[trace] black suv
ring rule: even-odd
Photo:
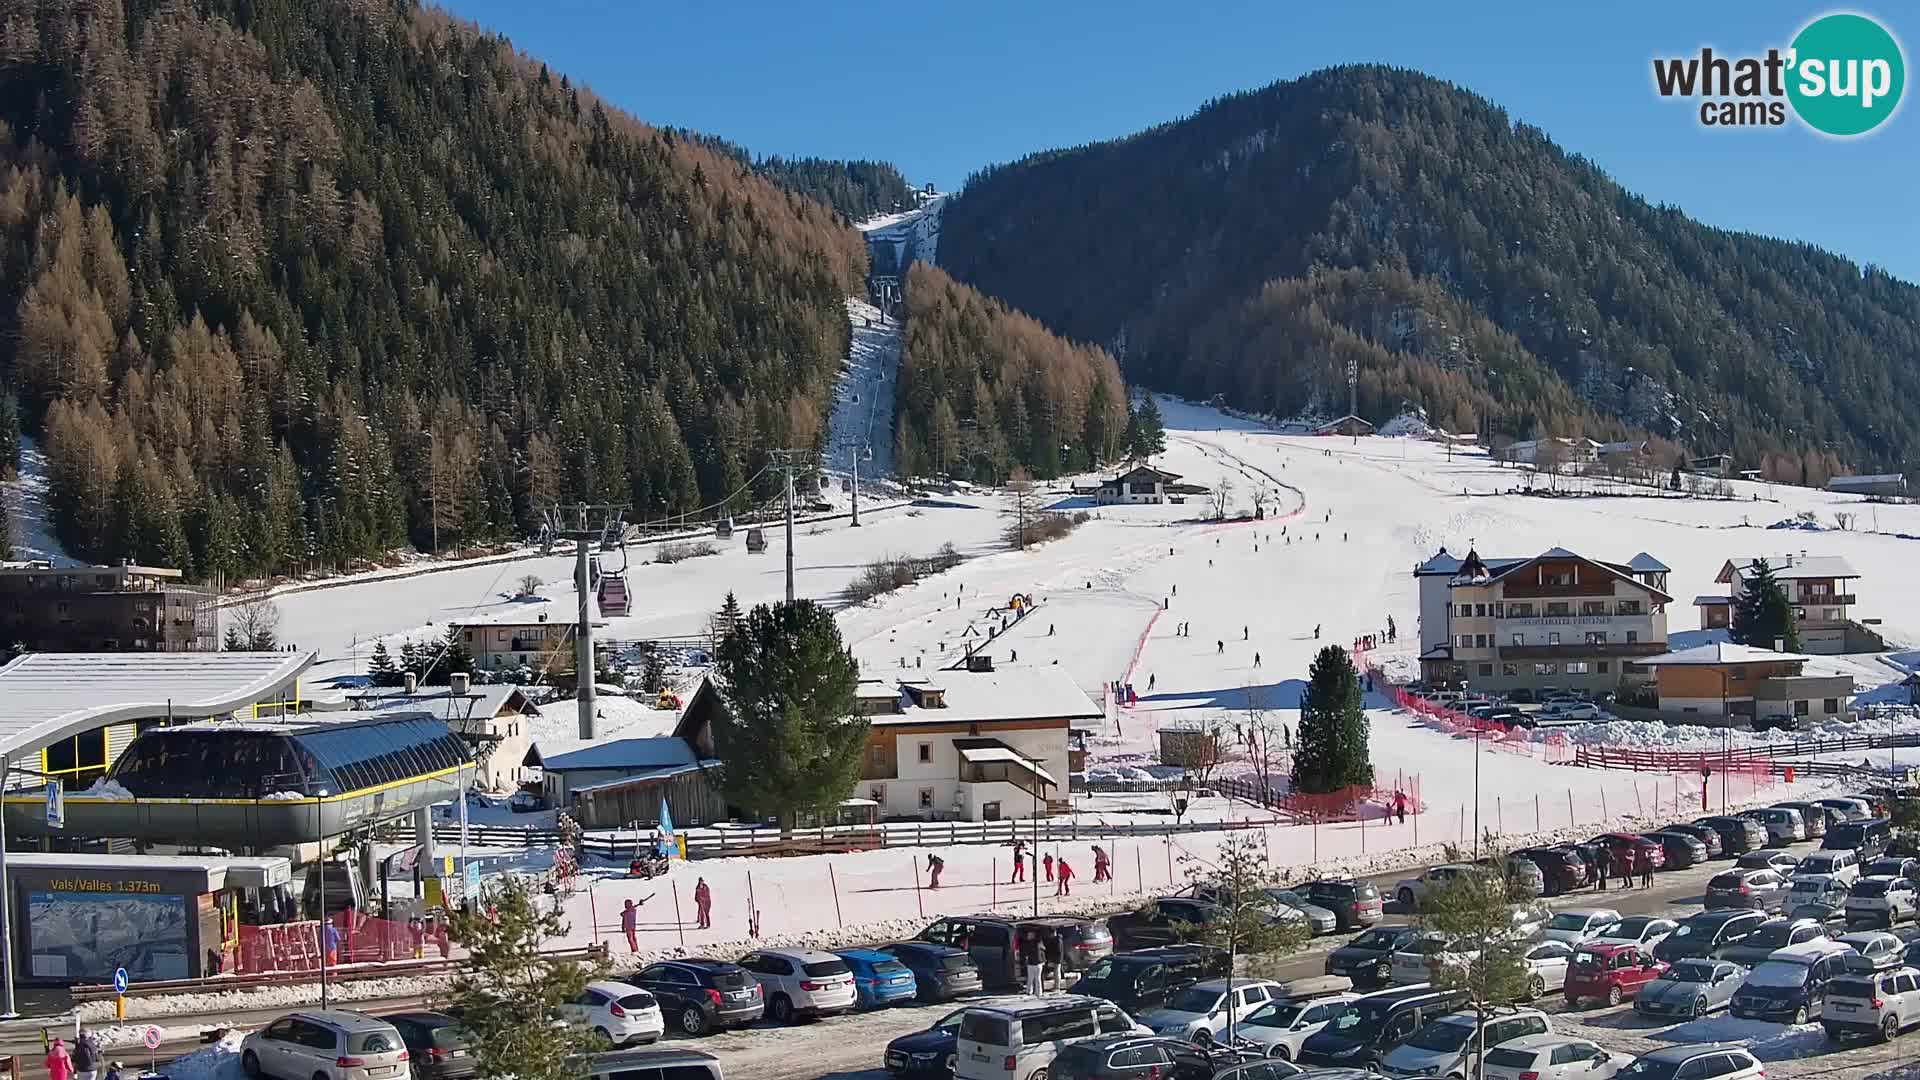
[[[1755,928],[1753,932],[1721,952],[1719,957],[1751,968],[1765,960],[1776,950],[1828,937],[1827,928],[1816,919],[1780,917],[1768,920]]]
[[[1226,912],[1217,905],[1189,898],[1168,897],[1152,900],[1138,910],[1109,917],[1107,923],[1116,949],[1123,951],[1146,947],[1181,943],[1181,925],[1202,926],[1221,920]]]
[[[1765,827],[1759,823],[1750,819],[1727,816],[1709,816],[1694,820],[1694,824],[1714,829],[1721,837],[1721,848],[1723,855],[1736,855],[1764,848],[1768,845],[1769,840]]]
[[[1335,914],[1338,930],[1357,930],[1372,926],[1380,921],[1384,912],[1384,903],[1378,888],[1373,883],[1351,879],[1313,880],[1293,890],[1312,903],[1330,910]]]
[[[1653,954],[1656,959],[1670,964],[1683,959],[1725,958],[1726,951],[1738,944],[1767,921],[1763,912],[1738,909],[1715,909],[1694,914],[1682,920],[1676,929],[1654,947]]]
[[[1229,1057],[1215,1058],[1186,1040],[1159,1036],[1121,1035],[1100,1037],[1063,1047],[1045,1071],[1054,1080],[1210,1080],[1222,1065],[1237,1059]]]
[[[1099,960],[1069,989],[1072,993],[1104,998],[1135,1016],[1164,1004],[1171,995],[1200,981],[1227,976],[1231,970],[1227,951],[1213,946],[1186,944],[1117,953]]]
[[[1390,982],[1392,955],[1419,937],[1421,931],[1409,925],[1375,926],[1329,954],[1325,964],[1325,974],[1349,977],[1356,986],[1383,986]]]
[[[1431,1020],[1461,1008],[1467,1002],[1464,990],[1435,990],[1425,985],[1371,993],[1354,1000],[1319,1031],[1309,1036],[1302,1044],[1298,1064],[1309,1067],[1361,1067],[1375,1064]]]
[[[763,1016],[765,1004],[757,981],[743,968],[734,963],[706,958],[688,958],[652,964],[627,981],[650,992],[656,998],[666,1025],[688,1035],[701,1035],[715,1029],[747,1024]]]

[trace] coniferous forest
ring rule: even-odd
[[[1600,169],[1484,99],[1419,73],[1374,66],[1341,67],[1212,102],[1191,116],[1123,139],[1043,153],[977,174],[946,208],[940,261],[955,276],[1029,313],[1059,333],[1108,346],[1135,382],[1283,416],[1347,412],[1346,361],[1359,362],[1360,413],[1378,422],[1416,405],[1445,427],[1513,438],[1641,430],[1703,452],[1725,452],[1778,480],[1820,482],[1833,470],[1920,470],[1920,288],[1806,244],[1711,228],[1624,190]]]
[[[903,475],[945,474],[984,483],[1002,483],[1018,465],[1042,480],[1105,463],[1119,454],[1127,423],[1127,395],[1115,362],[1104,350],[1065,341],[1031,318],[952,279],[937,267],[917,262],[910,266],[904,284],[906,326],[896,403],[896,470]]]
[[[17,344],[3,364],[25,430],[49,455],[54,523],[70,552],[242,576],[341,562],[407,544],[443,547],[531,531],[544,504],[581,498],[632,503],[638,519],[686,511],[741,495],[772,447],[818,445],[848,335],[843,298],[861,291],[865,246],[830,207],[782,189],[740,158],[628,118],[506,44],[406,0],[0,0],[0,338]]]

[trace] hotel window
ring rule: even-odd
[[[1503,677],[1517,677],[1519,674],[1519,665],[1510,662],[1501,664],[1501,672]]]
[[[1546,605],[1546,615],[1550,617],[1565,617],[1570,615],[1571,611],[1569,604],[1565,602],[1551,602]]]
[[[1552,662],[1537,662],[1534,666],[1534,672],[1536,676],[1548,676],[1557,674],[1557,664]]]
[[[930,763],[931,759],[931,743],[922,743],[918,744],[918,761],[922,763]]]
[[[1623,600],[1618,602],[1617,609],[1618,614],[1626,616],[1642,615],[1642,606],[1639,600]]]
[[[1569,675],[1585,675],[1589,673],[1589,666],[1587,662],[1579,661],[1571,661],[1566,664],[1565,673]]]
[[[1838,699],[1833,698],[1823,699],[1823,710],[1826,715],[1836,715],[1840,712]]]
[[[1503,602],[1497,602],[1492,605],[1493,609],[1493,613],[1496,618],[1505,617],[1505,606]]]
[[[870,763],[876,767],[884,766],[886,757],[884,746],[878,745],[870,746]]]
[[[1629,630],[1626,633],[1626,639],[1627,643],[1637,643],[1638,639],[1637,631]]]
[[[1463,603],[1459,605],[1459,616],[1464,618],[1471,616],[1471,612],[1472,604]]]
[[[1795,717],[1804,717],[1809,715],[1810,707],[1810,702],[1806,700],[1795,700],[1793,703],[1793,709]]]
[[[1553,646],[1557,646],[1561,644],[1561,634],[1558,632],[1549,632],[1548,637],[1548,645]]]
[[[919,791],[919,807],[922,809],[932,809],[934,804],[934,788],[921,788]]]
[[[1487,605],[1483,603],[1478,603],[1474,605],[1475,609],[1475,617],[1485,617],[1487,614]]]
[[[1605,644],[1607,640],[1607,633],[1603,631],[1598,631],[1594,632],[1586,632],[1584,635],[1585,643],[1589,645],[1594,645]]]
[[[1582,603],[1581,615],[1586,616],[1604,616],[1606,612],[1606,605],[1604,601],[1586,601]]]
[[[1524,645],[1524,634],[1519,632],[1511,633],[1511,640],[1510,644],[1513,646],[1520,646]]]
[[[1475,648],[1486,648],[1491,646],[1491,640],[1490,635],[1484,634],[1477,634],[1475,637]]]
[[[1508,615],[1515,618],[1531,618],[1535,615],[1533,605],[1529,603],[1516,603],[1509,606]]]
[[[1471,648],[1472,635],[1463,634],[1458,636],[1457,647],[1462,648]]]
[[[1493,670],[1493,665],[1489,663],[1484,663],[1479,665],[1479,675],[1482,677],[1488,677],[1492,676]]]
[[[1596,668],[1596,673],[1603,675],[1609,674],[1610,666],[1610,661],[1597,661]]]
[[[1837,609],[1829,608],[1822,608],[1822,619],[1826,621],[1832,621],[1838,618],[1838,613]]]

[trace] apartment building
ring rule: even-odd
[[[46,561],[0,566],[0,629],[9,644],[37,652],[210,652],[218,650],[216,597],[211,589],[185,584],[181,570],[137,565],[125,560],[116,565],[57,567]]]
[[[1558,547],[1533,557],[1486,559],[1471,549],[1463,559],[1444,550],[1414,569],[1420,600],[1421,667],[1424,680],[1498,692],[1576,690],[1598,693],[1618,689],[1623,682],[1650,682],[1651,673],[1633,661],[1667,651],[1668,567],[1644,551],[1623,564],[1597,561]]]
[[[1776,580],[1780,582],[1794,608],[1801,647],[1808,653],[1823,655],[1875,650],[1879,641],[1853,620],[1851,609],[1859,602],[1854,583],[1862,576],[1844,557],[1801,554],[1790,553],[1765,559]],[[1734,603],[1748,589],[1760,557],[1727,560],[1714,581],[1729,588],[1726,594],[1701,595],[1693,598],[1703,629],[1729,628]]]

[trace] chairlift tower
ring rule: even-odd
[[[556,506],[546,510],[546,534],[549,539],[570,539],[574,541],[576,562],[575,572],[578,624],[576,630],[576,695],[579,737],[585,740],[596,739],[595,696],[595,659],[592,629],[594,603],[590,567],[591,552],[609,539],[618,540],[624,535],[627,504],[579,504]]]
[[[795,600],[794,572],[794,543],[795,499],[794,472],[796,468],[805,469],[812,468],[816,462],[813,451],[801,449],[775,449],[768,452],[774,466],[784,470],[786,508],[785,517],[785,599],[789,605]]]

